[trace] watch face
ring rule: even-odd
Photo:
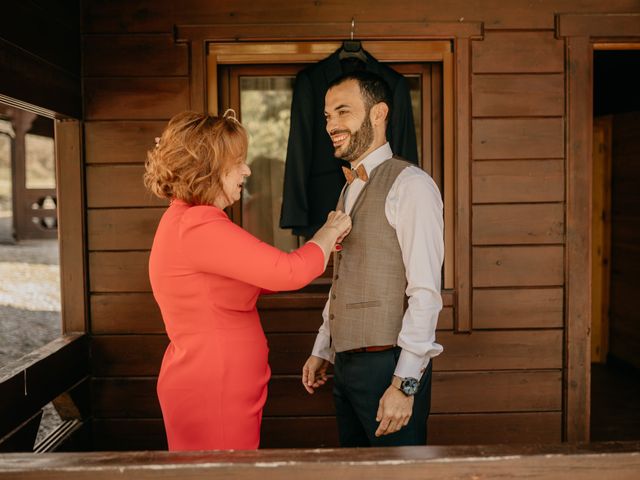
[[[402,380],[401,387],[401,391],[406,395],[416,395],[419,385],[419,381],[414,378],[408,377]]]

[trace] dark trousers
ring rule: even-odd
[[[390,385],[401,350],[398,346],[397,348],[378,352],[336,353],[334,369],[334,387],[333,391],[336,408],[340,445],[346,447],[425,445],[427,434],[427,420],[430,410],[432,366],[430,362],[421,379],[419,389],[414,399],[413,412],[409,424],[397,432],[379,437],[375,437],[375,432],[378,427],[376,415],[381,397]]]

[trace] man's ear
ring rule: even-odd
[[[389,108],[387,104],[383,102],[376,103],[371,109],[371,120],[372,124],[384,123],[386,120],[389,112]]]

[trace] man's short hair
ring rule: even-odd
[[[367,71],[354,71],[342,75],[330,83],[328,89],[332,88],[350,80],[354,80],[358,83],[364,102],[367,113],[375,104],[383,102],[388,105],[389,113],[387,116],[387,121],[390,117],[393,106],[392,94],[391,89],[386,81],[377,74]]]

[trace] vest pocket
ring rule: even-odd
[[[362,302],[346,304],[345,307],[347,309],[355,309],[364,308],[377,307],[381,305],[381,301],[377,300],[379,301],[374,301]]]

